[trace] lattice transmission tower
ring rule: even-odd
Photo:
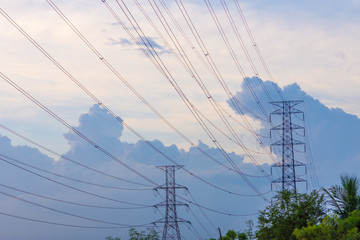
[[[279,108],[270,114],[270,121],[272,115],[278,115],[282,117],[282,123],[272,128],[271,127],[270,136],[272,131],[280,131],[280,138],[281,139],[270,145],[272,149],[274,146],[281,147],[281,154],[282,158],[281,161],[276,163],[271,166],[271,170],[273,167],[280,168],[282,172],[280,177],[271,182],[274,183],[281,184],[281,190],[291,190],[296,192],[298,182],[305,182],[307,181],[301,178],[296,175],[296,167],[305,167],[305,173],[306,171],[306,165],[296,160],[295,161],[294,146],[297,145],[303,145],[305,150],[305,145],[304,143],[293,138],[293,134],[295,130],[302,131],[305,136],[304,127],[298,125],[293,123],[292,118],[293,115],[302,115],[302,120],[304,120],[304,112],[299,110],[294,107],[304,101],[279,101],[275,102],[269,102],[275,106]]]
[[[191,223],[178,217],[176,207],[181,205],[189,207],[187,204],[180,202],[176,200],[176,189],[187,189],[186,187],[176,184],[175,179],[175,171],[183,167],[184,166],[178,165],[170,165],[168,166],[158,166],[158,168],[165,171],[166,180],[164,185],[159,186],[155,188],[155,190],[162,189],[166,191],[166,198],[163,202],[156,205],[157,208],[159,206],[167,208],[166,209],[164,218],[157,221],[154,223],[164,223],[163,233],[162,240],[181,240],[181,237],[179,227],[179,223]]]

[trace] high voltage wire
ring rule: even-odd
[[[273,98],[272,98],[263,81],[259,78],[259,74],[257,69],[250,56],[246,46],[245,45],[241,37],[236,24],[235,23],[230,11],[229,10],[227,6],[226,1],[222,0],[220,0],[224,10],[226,13],[227,17],[236,36],[247,59],[250,64],[252,69],[260,84],[269,101],[273,103]],[[271,81],[273,86],[281,98],[284,99],[281,93],[276,85],[262,56],[260,50],[259,50],[253,37],[251,31],[243,14],[239,5],[237,3],[236,6],[239,13],[247,31],[249,37],[255,49],[257,54],[260,59],[262,64],[266,70]],[[270,123],[273,128],[274,126],[270,120]]]
[[[314,160],[312,151],[311,146],[312,145],[310,139],[312,138],[311,136],[311,132],[308,126],[306,119],[303,120],[304,124],[305,130],[307,133],[305,136],[305,142],[306,140],[308,147],[305,156],[308,162],[309,162],[310,172],[310,179],[312,179],[314,188],[319,188],[320,186],[320,185],[317,174]],[[306,104],[304,104],[304,105],[306,109]]]
[[[202,117],[208,122],[219,132],[224,136],[230,140],[231,141],[250,152],[258,154],[266,154],[268,153],[261,152],[248,148],[244,146],[243,146],[234,139],[232,138],[228,135],[222,130],[218,127],[208,118],[203,114],[199,112]],[[248,175],[248,176],[250,175],[246,174],[244,175]],[[266,176],[262,176],[260,177],[264,177]]]
[[[218,103],[210,93],[201,79],[193,65],[177,39],[167,21],[164,17],[155,1],[153,1],[154,4],[159,13],[159,14],[156,13],[164,28],[164,29],[169,28],[166,31],[179,52],[179,56],[183,57],[183,61],[187,63],[185,68],[188,69],[191,76],[198,84],[201,89],[202,89],[204,94],[211,104],[216,112],[235,139],[238,145],[242,147],[245,151],[248,156],[250,154],[245,150],[248,150],[240,139],[237,135],[221,110]],[[256,163],[256,160],[249,156],[254,162],[259,169],[259,164]],[[198,109],[194,107],[197,112],[202,116],[204,116]],[[154,7],[149,0],[149,2],[153,9],[155,13],[156,11]],[[260,170],[263,174],[264,172],[260,166]],[[166,5],[161,1],[164,7]],[[162,20],[160,19],[159,15],[161,16]],[[218,130],[220,128],[214,127]],[[176,53],[173,54],[176,55]],[[266,178],[266,174],[265,175]]]
[[[29,99],[53,117],[71,130],[72,130],[86,141],[90,141],[93,146],[97,149],[102,149],[102,151],[100,152],[106,153],[107,156],[111,156],[115,158],[116,159],[113,155],[94,143],[84,135],[72,127],[66,122],[39,102],[33,97],[7,77],[2,73],[0,73],[0,77]],[[226,192],[230,194],[241,196],[249,196],[247,195],[229,191],[221,187],[215,185],[203,179],[186,169],[184,169],[187,173],[193,176],[199,180],[219,190]],[[149,143],[148,141],[147,141],[140,135],[127,125],[126,126],[124,121],[121,122],[128,128],[139,136],[144,142]],[[175,161],[157,149],[162,155],[175,164],[177,164],[176,161]],[[53,181],[55,180],[50,180]]]
[[[184,32],[181,27],[176,20],[172,15],[165,3],[162,1],[160,1],[162,5],[165,9],[172,20],[184,37],[188,43],[195,52],[196,54],[210,72],[215,75],[215,78],[217,78],[216,74],[212,70],[202,57],[201,55],[196,49]],[[165,38],[163,36],[157,27],[153,22],[152,20],[145,11],[141,5],[137,0],[134,0],[136,4],[147,20],[152,26],[166,45],[178,60],[183,64],[182,62],[177,55],[172,49],[172,48]],[[262,118],[261,118],[254,113],[245,107],[247,106],[242,105],[243,108],[247,109],[247,111],[260,120],[268,122],[269,121]],[[233,118],[238,124],[247,130],[251,132],[251,130],[240,123],[234,118]],[[236,97],[237,96],[233,96],[233,97],[237,103],[241,105],[241,104]],[[252,133],[255,134],[260,137],[261,137],[270,138],[268,137],[262,136],[254,132]],[[254,177],[248,174],[245,174],[247,176],[252,177]],[[136,43],[137,40],[133,38],[133,39]],[[229,114],[228,113],[229,117],[233,117]],[[130,36],[132,34],[128,32]],[[220,103],[218,107],[221,107]],[[202,115],[201,112],[197,111]],[[141,49],[141,46],[138,47]],[[121,25],[124,27],[122,23]],[[224,164],[219,163],[222,165]],[[204,54],[207,55],[209,54]],[[267,154],[269,153],[264,153]]]
[[[211,235],[201,222],[194,212],[193,212],[191,208],[189,208],[190,213],[191,213],[201,227],[208,235],[211,239],[212,236]]]
[[[120,203],[137,206],[146,207],[144,206],[148,207],[150,205],[138,204],[136,203],[123,201],[112,198],[107,197],[87,191],[72,186],[52,179],[35,172],[27,169],[16,164],[11,162],[12,161],[10,158],[10,161],[2,157],[0,157],[0,161],[2,161],[8,164],[20,169],[29,173],[37,176],[46,180],[57,184],[71,189],[76,191],[84,193],[95,197],[100,198],[111,201],[115,202]]]
[[[57,208],[48,207],[44,205],[27,200],[10,194],[0,191],[0,194],[29,204],[35,206],[52,211],[63,214],[69,216],[82,219],[91,221],[101,223],[107,224],[120,226],[127,227],[133,227],[146,225],[144,224],[134,225],[124,224],[97,219],[83,216],[60,210],[56,209]]]
[[[206,67],[215,77],[216,78],[222,78],[219,72],[217,74],[216,72],[217,70],[215,65],[215,71],[213,67],[214,66],[209,66],[205,61],[201,55],[194,46],[184,32],[181,27],[173,16],[169,9],[166,5],[162,0],[160,0],[160,2],[172,20],[187,42],[194,51],[198,57],[203,63]],[[163,37],[161,33],[142,7],[141,4],[139,4],[137,0],[134,0],[136,4],[148,21],[156,31],[161,38],[175,56],[177,56],[172,49],[172,48],[165,38]],[[235,99],[236,103],[242,106],[242,108],[245,108],[247,112],[248,112],[256,118],[261,120],[264,122],[269,122],[269,120],[264,119],[258,116],[254,113],[251,111],[236,98],[236,96],[231,96],[230,99]],[[241,124],[238,124],[247,130],[252,132],[252,130],[245,126]],[[206,53],[204,51],[205,56],[209,56],[209,54],[205,48]],[[190,28],[194,35],[194,32],[191,27]],[[186,22],[188,23],[187,19],[184,17]],[[255,133],[257,136],[264,137],[259,135]],[[219,74],[219,76],[216,75]]]
[[[74,178],[66,176],[53,172],[40,168],[13,158],[0,153],[0,156],[4,157],[13,161],[17,163],[39,171],[65,179],[84,184],[98,187],[110,189],[123,190],[129,190],[129,189],[125,189],[120,187],[104,185],[90,182]],[[139,190],[137,191],[144,190],[154,190],[149,188],[150,189],[130,189],[132,190]]]
[[[218,18],[216,13],[213,8],[211,3],[210,0],[204,0],[205,3],[220,34],[220,35],[224,42],[236,66],[243,78],[248,88],[256,103],[257,103],[265,117],[268,118],[268,115],[266,111],[251,85],[248,80],[247,81],[246,75],[239,61],[231,44],[228,39],[222,26]]]
[[[171,46],[170,45],[164,37],[148,15],[145,11],[141,5],[137,0],[134,0],[136,4],[146,18],[167,46],[174,55],[179,61],[183,65],[184,65],[183,61],[180,59],[178,55],[173,51]],[[160,1],[167,12],[182,33],[183,35],[187,40],[188,41],[190,41],[182,30],[181,28],[173,17],[171,13],[163,1]],[[204,62],[204,61],[201,56],[196,50],[194,47],[192,47],[197,54],[200,59]],[[248,110],[249,112],[257,118],[261,119],[263,121],[267,121],[264,119],[262,119],[255,114]],[[251,131],[251,130],[241,124],[238,124],[241,126],[246,129],[246,130]],[[189,68],[185,67],[187,71],[189,70],[187,69]],[[218,104],[219,107],[222,107],[220,106],[222,105]],[[193,46],[191,42],[190,43],[190,45]],[[208,67],[206,63],[204,63],[207,67]],[[182,56],[182,54],[178,54],[181,56]],[[200,113],[198,109],[197,111]],[[244,107],[246,108],[247,107],[243,106]]]
[[[121,178],[101,171],[90,167],[77,161],[76,161],[65,156],[55,152],[52,150],[18,133],[1,124],[0,123],[0,127],[8,131],[24,140],[25,140],[38,147],[61,158],[70,162],[77,165],[95,172],[102,175],[118,180],[123,181],[134,184],[144,186],[151,187],[150,185],[139,183]],[[152,188],[143,189],[129,188],[122,188],[118,187],[118,189],[127,190],[152,190]]]
[[[231,216],[235,217],[239,217],[250,216],[258,215],[258,213],[246,214],[240,214],[228,213],[226,212],[213,209],[199,204],[191,201],[183,197],[179,196],[176,196],[179,198],[193,205],[206,210],[217,213],[223,215]]]
[[[282,100],[284,100],[284,96],[283,95],[279,89],[280,88],[276,85],[271,73],[266,63],[256,42],[254,38],[251,30],[247,22],[239,3],[238,0],[234,0],[234,2],[236,6],[237,11],[246,29],[246,31],[258,56],[270,80],[274,88]],[[318,187],[320,186],[318,180],[315,167],[313,165],[313,160],[312,156],[311,149],[310,139],[307,140],[308,144],[309,151],[306,151],[306,159],[308,160],[310,168],[312,169],[310,176],[317,186]],[[307,135],[305,135],[305,139],[307,139]],[[266,88],[263,89],[266,90]]]
[[[19,86],[16,84],[2,73],[0,71],[0,77],[31,101],[42,109],[55,119],[58,121],[70,130],[76,134],[106,155],[110,158],[121,164],[123,166],[137,175],[143,178],[156,186],[157,184],[136,170],[132,168],[103,148],[90,139],[85,135],[70,125],[60,117],[46,107],[36,99]]]
[[[225,108],[220,105],[221,109],[222,107],[222,111],[224,111],[229,117],[230,118],[234,121],[239,125],[241,126],[248,131],[251,132],[251,130],[249,129],[237,120],[237,118],[233,116],[228,112],[225,109]],[[267,136],[261,135],[257,133],[256,134],[257,136],[263,138],[270,138],[270,136]]]
[[[171,74],[166,66],[163,62],[160,57],[155,50],[148,38],[144,37],[146,35],[142,31],[140,27],[135,20],[130,20],[134,18],[129,10],[127,14],[123,8],[118,1],[116,1],[124,13],[138,35],[142,39],[143,43],[154,58],[156,62],[164,68],[161,72],[164,76],[170,83],[175,89],[185,104],[207,134],[224,156],[228,161],[237,171],[243,179],[255,192],[260,195],[260,193],[252,183],[247,179],[245,175],[242,175],[242,171],[234,164],[232,160],[229,156],[224,149],[216,139],[210,130],[204,122],[196,111],[195,112],[194,106],[185,95]],[[124,26],[119,18],[112,8],[104,1],[103,1],[109,10],[122,26]],[[266,202],[268,200],[263,196],[261,196]],[[122,1],[125,6],[126,9],[126,4]],[[142,34],[139,33],[140,30]],[[270,177],[267,178],[271,179]]]
[[[92,145],[97,149],[102,152],[110,158],[119,163],[126,168],[137,175],[156,186],[157,184],[139,172],[129,166],[125,163],[97,144],[82,133],[70,125],[46,107],[25,91],[20,87],[13,82],[2,73],[0,73],[0,77],[2,78],[12,86],[37,105],[73,132]],[[1,8],[0,10],[1,14],[19,31],[48,58],[69,77],[72,77],[79,87],[83,90],[94,99],[96,99],[98,103],[101,103],[97,98],[78,82],[58,63],[42,48],[12,19]],[[121,122],[126,126],[127,124],[122,121],[117,115],[116,119]],[[107,109],[109,113],[113,113],[111,111]],[[130,131],[133,129],[129,127]]]
[[[233,30],[234,31],[240,45],[246,57],[246,58],[250,65],[255,75],[255,76],[259,77],[259,73],[247,49],[240,34],[236,24],[226,3],[226,1],[222,0],[220,0],[224,10],[226,13],[228,19]],[[258,78],[259,81],[262,87],[262,88],[270,101],[274,101],[273,100],[265,86],[263,82]]]
[[[100,56],[100,59],[105,62],[106,61],[97,51],[82,35],[75,27],[65,16],[56,6],[51,0],[47,0],[47,1],[53,8],[62,18],[76,33],[84,42],[86,42],[89,47],[99,56]],[[205,181],[189,171],[183,168],[186,171],[193,176],[206,183],[212,186],[214,186],[213,184],[209,184],[209,182]],[[175,162],[167,157],[157,149],[150,143],[146,141],[146,143],[150,144],[153,149],[157,151],[171,161]],[[141,139],[144,141],[146,140],[140,135],[133,130],[130,129],[131,131]],[[108,109],[102,102],[101,105],[111,113],[112,113],[110,109]],[[111,114],[115,117],[118,119],[118,117],[116,115]],[[257,191],[258,195],[261,195],[261,193]],[[105,0],[104,2],[108,7],[108,5]],[[219,189],[224,190],[223,188],[217,187]],[[81,85],[83,89],[85,87]],[[108,10],[112,10],[111,8]],[[123,25],[121,21],[120,24],[122,24]],[[237,193],[233,193],[231,194],[235,194]],[[115,14],[114,12],[111,13]]]
[[[99,58],[102,60],[104,59]],[[101,105],[103,104],[98,104]],[[245,175],[246,175],[246,174],[245,173]],[[0,214],[1,214],[1,213],[0,212]]]
[[[206,214],[203,209],[197,206],[201,213],[203,214],[206,219],[210,224],[213,228],[217,230],[217,228],[213,222]],[[189,190],[188,192],[190,196],[197,205],[199,205],[195,198],[194,197]]]
[[[91,44],[77,29],[66,17],[57,7],[52,1],[48,0],[47,1],[52,8],[56,11],[67,24],[67,25],[71,27],[75,32],[86,44],[100,59],[102,61],[121,79],[132,91],[155,113],[162,119],[175,131],[186,140],[190,141],[191,145],[195,147],[195,145],[173,126],[163,117],[144,99],[130,86],[129,85],[120,75],[106,60]],[[76,84],[84,90],[86,88],[80,84],[76,79],[67,72],[66,73],[66,75],[72,79]],[[111,113],[111,111],[101,102],[94,96],[91,96],[94,100],[98,102],[99,105],[101,105]],[[198,150],[207,156],[214,160],[215,159],[208,154],[207,154],[203,151],[200,148],[196,147]],[[91,94],[87,89],[87,95]],[[57,62],[53,64],[60,65]],[[112,114],[114,117],[118,118],[117,116]],[[66,71],[65,69],[62,69],[62,71]]]
[[[211,72],[215,73],[215,77],[219,82],[222,87],[225,91],[229,98],[229,99],[246,124],[248,129],[250,129],[254,136],[261,146],[268,154],[271,159],[276,162],[271,154],[266,148],[262,142],[259,138],[244,114],[243,110],[241,108],[238,100],[231,92],[212,58],[210,53],[207,49],[204,42],[198,32],[195,26],[186,9],[181,0],[180,1],[176,0],[177,5],[185,21],[190,29],[196,40],[204,55],[205,55],[209,65],[212,70]]]
[[[278,86],[276,85],[271,73],[265,61],[257,44],[253,36],[251,29],[250,29],[242,10],[239,4],[238,0],[234,0],[235,5],[238,12],[245,27],[249,37],[251,40],[252,44],[255,49],[258,56],[267,74],[271,81],[274,88],[277,92],[281,99],[284,100],[284,98]]]
[[[131,210],[136,209],[153,208],[154,206],[148,206],[128,207],[119,207],[109,206],[97,205],[87,204],[76,202],[69,201],[51,197],[23,190],[13,187],[6,185],[0,183],[0,186],[6,188],[20,192],[26,194],[34,196],[45,199],[54,201],[68,204],[73,205],[86,207],[93,208],[103,209],[120,210]]]
[[[32,218],[25,217],[17,215],[7,213],[3,212],[0,212],[0,216],[1,215],[14,218],[28,221],[33,222],[42,223],[46,224],[59,226],[76,228],[93,229],[118,229],[136,227],[149,227],[154,226],[149,224],[147,225],[143,225],[141,226],[139,225],[126,227],[122,226],[113,226],[109,227],[105,226],[91,226],[81,225],[69,224],[54,222],[43,220]]]

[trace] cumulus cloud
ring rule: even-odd
[[[349,114],[338,108],[329,108],[303,91],[299,85],[295,83],[287,86],[281,89],[275,84],[269,81],[263,82],[258,78],[255,77],[246,79],[253,88],[257,96],[261,99],[264,106],[268,113],[275,111],[270,104],[262,87],[262,82],[270,94],[272,96],[277,96],[273,101],[280,100],[279,96],[276,91],[280,89],[283,95],[286,100],[302,100],[305,102],[296,107],[305,112],[305,123],[294,117],[293,119],[296,123],[305,127],[307,136],[310,141],[307,141],[308,149],[311,148],[318,175],[321,183],[327,186],[338,182],[338,178],[341,173],[355,174],[359,174],[359,168],[360,150],[357,143],[360,141],[360,120],[356,115]],[[249,89],[243,81],[242,90],[236,93],[236,98],[254,112],[256,115],[263,116],[261,111],[258,105],[255,101]],[[269,134],[270,125],[266,122],[262,121],[262,128],[259,133],[265,136]],[[306,139],[302,138],[300,133],[293,136],[299,140],[306,141]],[[253,114],[245,111],[245,114],[253,117]],[[269,145],[272,141],[264,141]],[[274,124],[278,123],[274,117]]]

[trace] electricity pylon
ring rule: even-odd
[[[282,118],[282,123],[275,127],[271,128],[270,135],[272,131],[280,131],[280,140],[275,142],[276,143],[271,144],[271,148],[275,146],[281,147],[282,158],[281,161],[276,163],[271,166],[271,168],[276,167],[281,168],[282,172],[282,176],[279,178],[271,182],[273,183],[281,183],[282,190],[293,190],[296,194],[296,184],[299,182],[306,182],[306,180],[296,176],[296,167],[304,166],[306,172],[306,165],[300,162],[295,160],[294,151],[294,145],[303,145],[305,150],[305,145],[304,143],[293,138],[293,130],[303,130],[305,136],[304,127],[292,123],[292,115],[298,114],[302,114],[302,118],[304,121],[304,113],[294,107],[304,101],[279,101],[275,102],[270,102],[273,106],[279,107],[276,111],[272,112],[270,116],[270,121],[272,115],[280,115]]]
[[[164,170],[166,177],[166,181],[164,185],[159,186],[155,188],[155,190],[162,189],[166,190],[166,198],[163,202],[156,205],[156,207],[161,206],[166,206],[165,217],[157,221],[154,223],[164,223],[163,233],[162,240],[181,240],[181,237],[179,228],[178,223],[190,223],[190,222],[182,219],[177,216],[177,212],[176,207],[180,205],[187,206],[189,205],[183,203],[176,200],[176,189],[187,189],[186,187],[176,184],[175,179],[175,171],[184,166],[178,165],[171,165],[167,166],[158,166],[158,168]]]

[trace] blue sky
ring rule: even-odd
[[[289,98],[297,97],[303,100],[309,139],[304,139],[311,149],[320,184],[324,186],[337,183],[338,175],[345,172],[356,174],[349,169],[358,163],[360,154],[357,148],[359,123],[359,53],[359,3],[355,1],[240,1],[247,22],[276,83]],[[29,35],[73,76],[111,110],[145,138],[179,162],[209,181],[246,194],[254,194],[238,175],[230,172],[201,154],[163,122],[120,81],[123,77],[154,108],[194,143],[216,158],[227,164],[212,141],[200,127],[172,86],[154,66],[100,1],[54,2],[105,59],[122,76],[117,78],[86,46],[61,19],[45,1],[0,1],[1,9],[17,22]],[[1,72],[19,85],[63,119],[135,169],[143,171],[157,182],[162,182],[163,173],[154,166],[170,163],[152,150],[101,108],[45,57],[1,15],[0,26]],[[95,149],[87,145],[5,82],[0,80],[0,123],[21,134],[70,158],[74,158],[109,173],[117,173],[138,182],[139,177],[106,158]],[[226,47],[203,1],[183,1],[207,49],[232,92],[249,108],[261,115]],[[132,1],[127,4],[145,33],[190,102],[220,129],[226,129],[202,91],[187,71],[181,66],[164,41],[152,27]],[[39,166],[86,180],[112,185],[113,181],[62,161],[57,156],[40,149],[0,128],[2,152],[23,161],[30,161]],[[246,214],[262,208],[266,203],[257,197],[247,209],[238,206],[249,206],[249,199],[229,196],[204,185],[184,172],[178,171],[181,184],[186,185],[199,201],[212,208]],[[82,237],[101,239],[105,237],[104,231],[84,233],[78,230],[52,227],[1,217],[10,229],[20,223],[24,231],[7,231],[3,237],[21,239],[31,232],[31,239],[48,236],[55,231],[60,239]],[[3,163],[6,181],[29,191],[40,191],[44,194],[82,201],[96,202],[76,193],[34,178]],[[217,81],[202,63],[173,24],[172,29],[211,95],[225,110],[241,120],[227,103],[228,97]],[[246,76],[251,78],[255,90],[266,110],[270,112],[266,97],[253,78],[254,73],[233,32],[219,1],[211,1]],[[224,148],[244,172],[256,175],[260,174],[244,151],[209,124],[211,130]],[[260,77],[269,89],[272,85],[247,35],[233,1],[227,1],[229,7]],[[13,210],[13,214],[23,212],[35,218],[38,210],[4,196],[1,201],[1,209]],[[264,151],[249,131],[232,121],[233,128],[248,148],[254,151]],[[138,198],[151,205],[161,200],[152,194],[113,193],[99,188],[100,193],[127,199]],[[209,213],[214,220],[223,227],[244,228],[246,218],[230,218]],[[196,50],[201,51],[175,4],[169,2],[169,8],[193,43]],[[57,207],[102,218],[119,220],[115,216],[52,203],[44,200],[44,204],[53,204]],[[258,133],[267,136],[269,125],[247,113],[247,119]],[[150,212],[123,214],[129,222],[137,217],[152,219],[160,217]],[[269,182],[262,179],[250,179],[261,192],[269,191]],[[42,210],[40,216],[52,220],[77,221],[60,217],[54,213]],[[269,156],[253,153],[257,160],[268,171]],[[140,1],[157,26],[162,29],[147,1]],[[132,28],[114,1],[109,1],[127,27]],[[172,44],[166,32],[161,30],[166,39]],[[271,142],[265,139],[266,150]],[[138,41],[135,30],[130,30]],[[201,235],[205,239],[207,234],[203,231]],[[305,156],[298,156],[306,163]],[[210,222],[205,226],[211,230]],[[217,234],[213,228],[210,233]]]

